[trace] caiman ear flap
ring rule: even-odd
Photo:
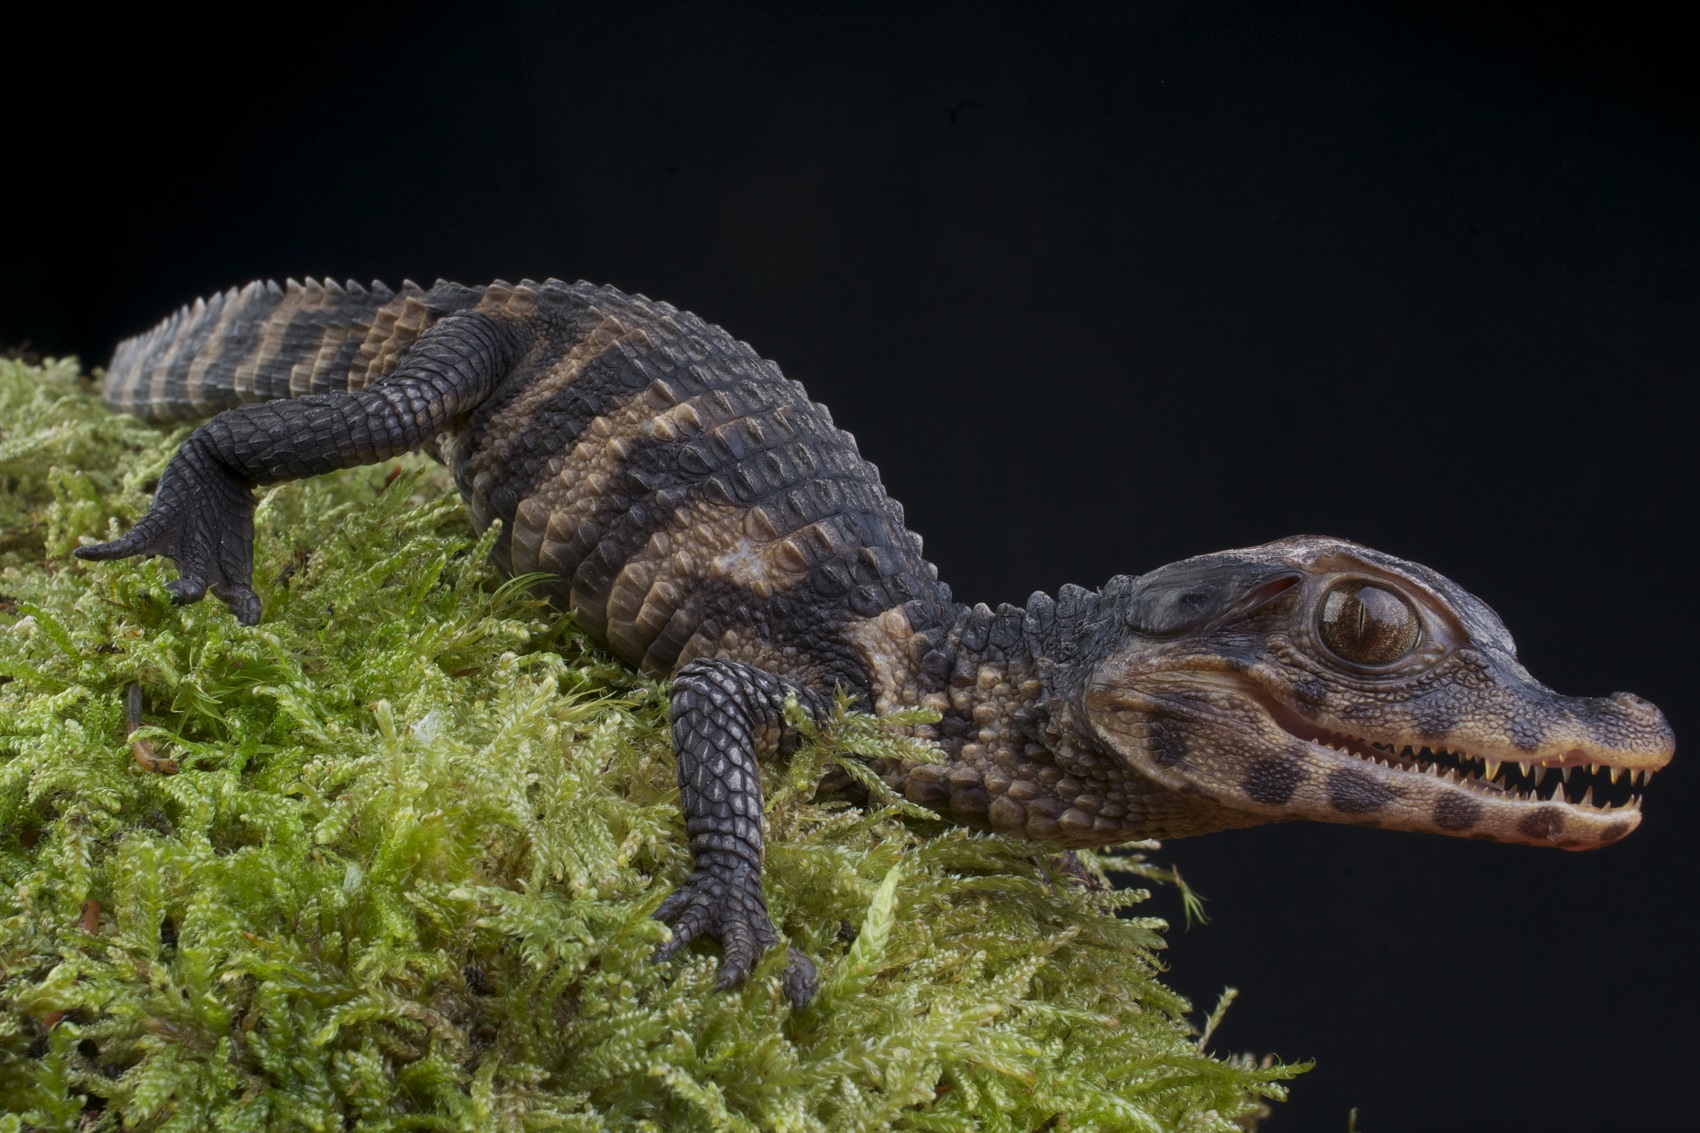
[[[1203,558],[1167,565],[1136,580],[1128,611],[1128,624],[1135,632],[1148,637],[1174,637],[1210,624],[1237,619],[1253,611],[1300,581],[1300,573],[1287,565]]]

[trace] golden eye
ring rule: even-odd
[[[1321,639],[1330,651],[1345,661],[1363,666],[1378,666],[1390,664],[1410,654],[1416,647],[1420,638],[1421,623],[1410,602],[1395,590],[1364,580],[1348,580],[1337,585],[1324,596],[1319,612],[1318,623]]]

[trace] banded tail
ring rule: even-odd
[[[488,290],[439,281],[428,291],[407,280],[397,292],[376,281],[367,289],[353,282],[256,281],[184,307],[151,330],[119,343],[109,366],[103,396],[107,407],[157,423],[201,420],[238,405],[332,391],[356,391],[392,370],[420,334],[443,316],[478,304]]]

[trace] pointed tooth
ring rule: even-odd
[[[1625,770],[1624,768],[1615,766],[1611,768],[1611,781],[1613,785],[1617,784]]]
[[[1584,796],[1584,802],[1591,807],[1595,806],[1594,795],[1594,786],[1591,784]]]
[[[1560,773],[1565,783],[1569,782],[1574,767],[1568,765],[1560,768]]]
[[[1590,774],[1596,774],[1599,772],[1601,765],[1596,762],[1589,762]]]
[[[1485,759],[1486,776],[1489,780],[1496,778],[1501,767],[1501,760],[1488,758],[1490,759]]]

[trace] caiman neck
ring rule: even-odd
[[[946,764],[906,766],[897,775],[908,799],[944,812],[954,821],[1067,846],[1090,847],[1153,837],[1170,837],[1249,824],[1205,799],[1194,799],[1169,791],[1137,774],[1120,758],[1090,741],[1074,724],[1082,683],[1077,677],[1095,657],[1102,595],[1071,585],[1054,599],[1042,592],[1032,595],[1025,606],[957,607],[920,703],[942,715],[934,734],[950,759]]]

